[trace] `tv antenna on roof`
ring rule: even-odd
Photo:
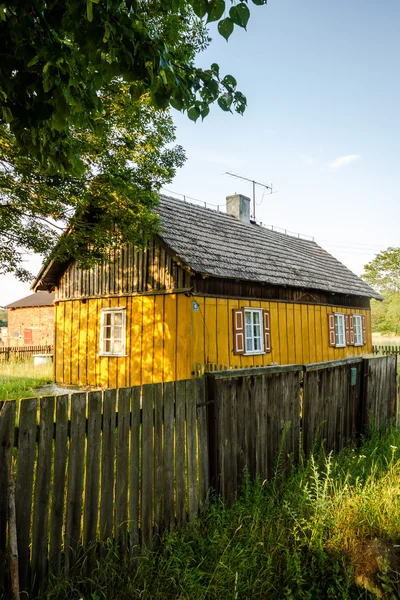
[[[270,190],[270,194],[274,193],[273,192],[273,184],[267,185],[236,174],[228,172],[226,172],[227,175],[247,181],[253,184],[253,212],[252,216],[253,220],[256,220],[255,209],[256,204],[255,203],[255,197],[256,195],[255,190],[255,186],[258,185],[268,190]]]

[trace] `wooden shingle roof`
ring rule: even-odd
[[[305,288],[329,292],[381,299],[380,295],[346,267],[313,241],[298,238],[265,228],[257,224],[246,224],[227,214],[161,195],[158,209],[161,219],[162,231],[160,236],[164,241],[192,271],[205,275],[258,282],[275,285]]]

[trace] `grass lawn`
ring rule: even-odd
[[[32,361],[8,361],[10,362],[2,361],[0,364],[0,400],[4,400],[17,399],[36,396],[35,390],[41,386],[52,382],[53,372],[53,367],[51,364],[47,365],[34,366]]]

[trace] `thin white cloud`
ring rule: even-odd
[[[300,160],[303,164],[311,166],[316,164],[316,159],[311,156],[307,154],[301,154],[300,156]]]
[[[357,154],[353,154],[351,155],[346,155],[337,157],[334,161],[329,164],[330,169],[338,169],[348,165],[360,159],[362,157],[361,156]]]

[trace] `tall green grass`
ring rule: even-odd
[[[259,481],[251,482],[248,476],[233,505],[228,507],[219,499],[212,499],[209,508],[197,521],[165,534],[155,550],[143,552],[135,563],[122,559],[116,547],[110,546],[90,577],[85,576],[85,560],[78,566],[70,577],[55,581],[47,597],[55,599],[115,600],[140,599],[234,600],[255,599],[319,599],[400,598],[400,432],[393,429],[381,435],[375,433],[358,448],[348,448],[335,457],[322,451],[317,452],[308,460],[304,459],[285,476],[278,471],[271,482]]]
[[[0,400],[17,399],[27,397],[32,397],[37,395],[36,391],[39,387],[52,382],[52,376],[53,368],[51,364],[34,366],[32,361],[0,361]]]

